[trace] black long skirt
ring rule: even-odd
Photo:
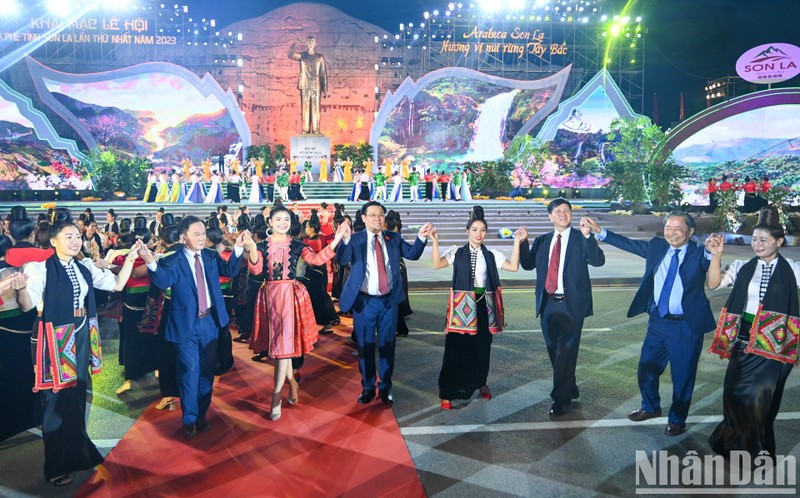
[[[329,324],[336,320],[337,316],[331,297],[327,292],[327,272],[325,267],[313,267],[309,266],[304,277],[298,279],[307,289],[314,313],[316,324],[324,326]]]
[[[45,454],[44,473],[46,480],[77,471],[90,469],[103,462],[103,458],[87,434],[86,423],[86,406],[87,388],[89,381],[89,359],[90,355],[87,320],[80,318],[83,324],[76,332],[77,378],[77,385],[60,391],[44,390],[39,392],[43,410],[43,422],[42,429]]]
[[[177,382],[177,355],[174,343],[165,340],[165,333],[167,317],[171,307],[171,299],[165,297],[162,310],[162,316],[158,329],[157,356],[159,375],[158,379],[160,391],[162,397],[179,397],[179,392]]]
[[[474,335],[454,333],[447,333],[442,366],[439,377],[439,397],[446,400],[461,399],[470,399],[475,390],[487,384],[492,336],[488,329],[488,318],[485,299],[480,299],[477,304],[478,332]]]
[[[31,352],[31,335],[32,325],[37,311],[28,312],[14,317],[0,319],[0,327],[19,331],[28,330],[28,333],[18,333],[0,329],[0,442],[18,433],[41,424],[41,406],[37,394],[33,392],[34,380],[34,370]]]
[[[121,363],[124,367],[126,380],[132,380],[154,371],[158,368],[157,353],[157,337],[153,334],[141,333],[138,327],[144,312],[147,296],[146,292],[131,294],[126,294],[124,300],[122,318],[120,325]]]
[[[786,381],[793,365],[783,363],[760,356],[745,353],[746,343],[738,341],[729,362],[724,381],[723,398],[723,421],[718,425],[709,438],[709,444],[715,452],[727,457],[732,450],[747,451],[754,457],[761,451],[765,450],[774,456],[776,448],[773,425],[779,410]],[[745,321],[739,336],[749,337],[750,324]]]

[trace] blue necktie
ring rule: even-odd
[[[663,285],[658,302],[659,317],[663,317],[669,313],[669,307],[670,297],[674,282],[678,271],[679,263],[679,250],[673,248],[673,255]]]

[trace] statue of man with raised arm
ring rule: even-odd
[[[301,94],[301,107],[302,133],[320,134],[320,95],[327,97],[328,83],[326,65],[324,57],[316,52],[316,39],[312,35],[306,38],[307,52],[297,52],[296,48],[299,40],[293,43],[288,53],[288,57],[300,62],[300,71],[298,81],[298,88]]]

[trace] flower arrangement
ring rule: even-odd
[[[508,239],[512,238],[513,234],[513,232],[508,228],[505,227],[498,230],[498,238],[503,239]]]
[[[420,225],[410,225],[408,228],[411,230],[418,230],[420,229]]]
[[[512,199],[518,202],[521,202],[526,200],[526,198],[522,196],[516,196]]]
[[[476,195],[472,197],[475,200],[488,200],[490,196],[486,195]]]
[[[494,199],[498,200],[512,200],[512,198],[507,196],[499,196]]]
[[[83,202],[98,202],[102,200],[101,198],[97,197],[84,197],[80,200]]]
[[[56,203],[54,202],[46,202],[48,203],[44,203],[41,205],[41,209],[43,209],[47,210],[56,208]]]
[[[614,211],[610,211],[609,214],[613,215],[626,216],[633,216],[633,211],[631,210],[618,210]]]
[[[66,179],[73,178],[81,178],[81,176],[69,167],[65,165],[61,162],[57,160],[52,160],[49,167],[55,171]]]

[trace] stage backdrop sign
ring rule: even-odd
[[[738,60],[736,66],[737,73],[746,81],[761,84],[777,83],[789,80],[800,73],[800,47],[791,44],[781,43],[771,43],[752,48],[743,54]]]

